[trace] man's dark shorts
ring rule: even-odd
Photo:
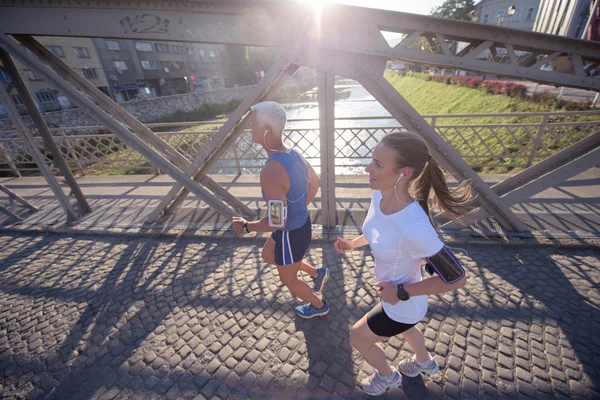
[[[302,260],[311,243],[312,237],[312,229],[310,216],[308,217],[306,223],[300,228],[290,231],[279,230],[272,232],[272,237],[275,242],[275,251],[274,249],[275,264],[280,266],[292,264]]]

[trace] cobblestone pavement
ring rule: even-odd
[[[294,317],[293,309],[298,303],[278,282],[277,271],[260,261],[260,243],[254,241],[129,239],[88,236],[0,234],[0,397],[4,399],[166,399],[365,398],[355,384],[372,371],[348,342],[349,327],[375,304],[371,253],[358,250],[344,257],[336,255],[330,243],[311,247],[309,261],[315,264],[327,263],[333,274],[326,288],[326,298],[332,308],[328,317],[302,321]],[[404,378],[404,384],[380,398],[600,398],[600,265],[597,252],[538,248],[471,247],[467,247],[469,257],[463,256],[470,273],[467,286],[458,292],[430,297],[428,316],[421,325],[430,349],[443,369],[431,378]],[[384,346],[388,360],[395,364],[411,353],[401,338],[392,338]]]

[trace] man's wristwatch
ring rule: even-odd
[[[249,229],[248,228],[248,222],[244,222],[243,225],[243,229],[244,229],[246,233],[250,233]]]
[[[408,300],[410,297],[410,296],[404,288],[404,285],[402,284],[398,284],[397,287],[397,298],[398,296],[399,300],[404,301]]]

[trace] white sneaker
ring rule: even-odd
[[[402,378],[400,374],[397,370],[394,370],[391,376],[387,378],[382,375],[377,371],[372,375],[361,382],[360,386],[364,392],[372,396],[376,396],[385,393],[389,388],[394,387],[400,386],[402,382]]]
[[[399,371],[403,374],[409,377],[415,377],[422,373],[429,375],[433,375],[439,371],[439,366],[437,362],[432,358],[427,362],[423,366],[418,362],[415,356],[401,361],[398,366]]]

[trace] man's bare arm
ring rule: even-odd
[[[309,169],[308,174],[308,186],[306,200],[306,204],[307,206],[312,202],[318,191],[320,186],[320,178],[316,173],[311,165],[307,163]]]
[[[261,172],[260,177],[260,184],[267,202],[270,200],[283,200],[284,206],[287,206],[287,199],[284,184],[287,174],[284,167],[278,162],[272,161],[265,166]],[[273,228],[268,223],[268,214],[262,220],[248,222],[248,228],[250,232],[271,232],[277,230],[284,229],[287,219],[283,220],[284,227]]]

